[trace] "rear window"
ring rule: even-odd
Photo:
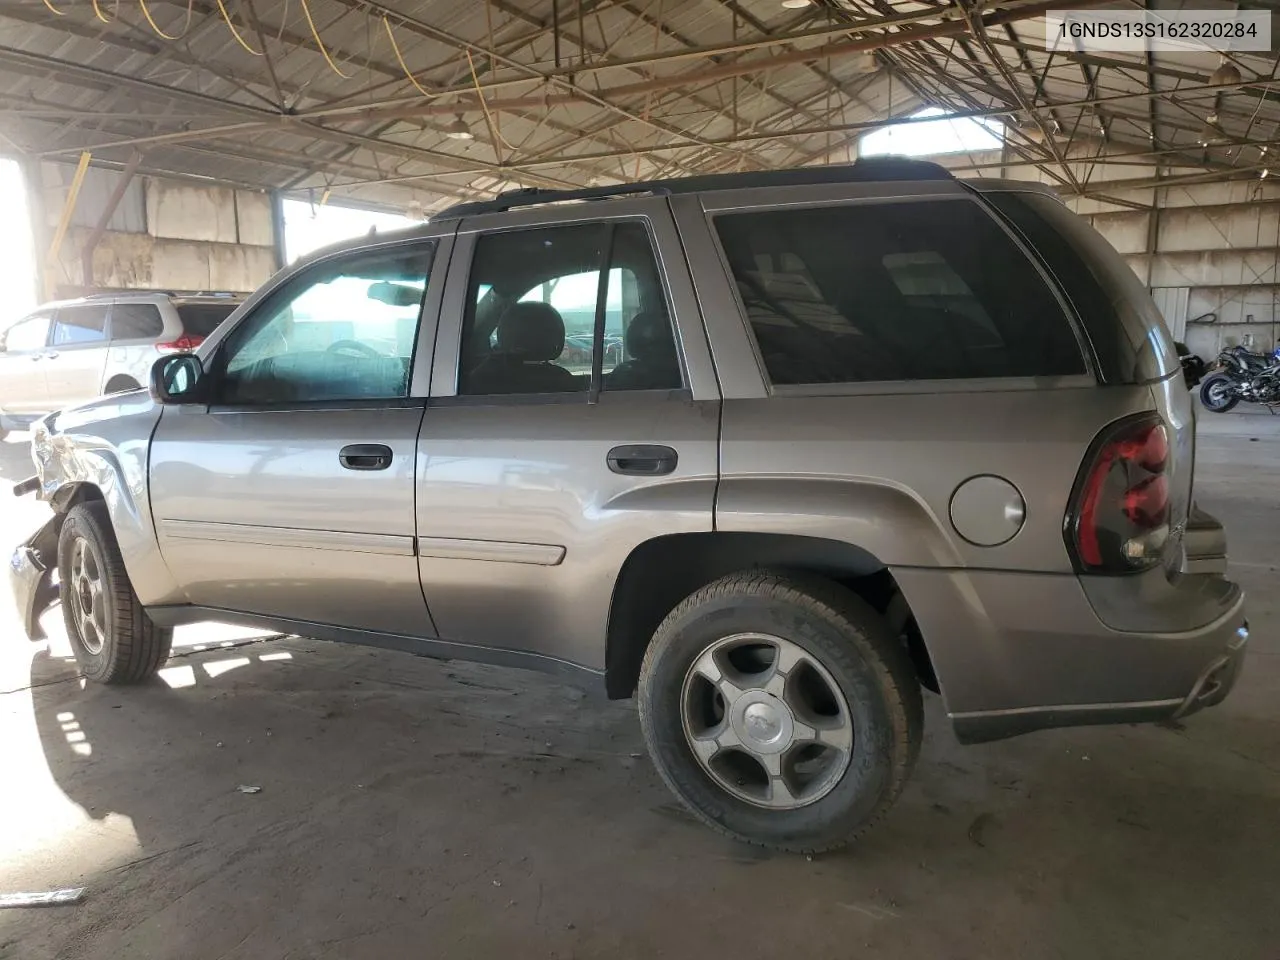
[[[1055,198],[1037,192],[1004,191],[987,194],[987,199],[1018,229],[1043,260],[1071,302],[1089,338],[1104,382],[1115,383],[1131,382],[1136,378],[1135,359],[1139,347],[1123,323],[1128,314],[1133,327],[1150,339],[1165,370],[1177,370],[1178,362],[1164,323],[1147,290],[1124,261],[1099,233]]]
[[[771,382],[779,385],[878,381],[1074,375],[1086,372],[1079,344],[1063,309],[1038,271],[993,218],[974,201],[960,200],[855,205],[720,215],[715,224]]]
[[[112,338],[116,340],[151,339],[159,337],[163,331],[163,321],[158,307],[153,304],[133,303],[117,303],[112,307],[111,318]]]
[[[239,304],[230,302],[225,304],[184,304],[175,306],[185,332],[195,336],[206,337],[211,335],[221,322],[231,314]]]

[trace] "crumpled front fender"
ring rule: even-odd
[[[33,428],[32,449],[40,480],[38,497],[50,503],[57,514],[64,514],[81,499],[101,499],[105,504],[130,582],[143,605],[174,603],[185,599],[159,551],[150,509],[148,474],[148,457],[152,434],[162,412],[146,393],[133,392],[109,396],[44,418]]]
[[[60,530],[64,517],[54,514],[38,531],[16,548],[10,560],[9,575],[16,608],[29,639],[36,641],[45,639],[45,634],[40,624],[40,616],[58,599],[59,587],[52,582],[52,574],[57,564],[57,549]]]

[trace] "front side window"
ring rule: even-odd
[[[413,354],[433,249],[418,245],[413,248],[361,253],[321,263],[294,278],[228,336],[217,362],[216,401],[230,404],[267,404],[359,400],[386,400],[407,398]]]
[[[637,222],[608,222],[513,231],[483,235],[477,238],[460,354],[459,395],[489,395],[587,392],[591,384],[597,359],[600,390],[679,389],[682,379],[666,298],[646,229]]]
[[[56,345],[69,346],[98,343],[105,340],[105,333],[107,306],[104,305],[61,307],[56,314],[52,343]]]
[[[10,326],[4,335],[4,350],[10,352],[38,350],[46,346],[51,318],[47,315],[36,315],[21,320]]]
[[[1038,271],[988,213],[969,200],[865,204],[720,215],[714,222],[769,376],[776,385],[938,379],[1061,376],[1086,372],[1078,342],[1063,309]]]

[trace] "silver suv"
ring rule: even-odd
[[[955,179],[931,164],[884,159],[842,167],[679,180],[563,193],[522,192],[448,210],[420,229],[330,248],[271,280],[195,353],[157,362],[150,390],[72,409],[41,422],[32,441],[39,475],[22,485],[52,503],[56,516],[14,555],[16,596],[33,630],[57,566],[67,628],[86,677],[105,682],[141,681],[166,660],[172,625],[209,618],[428,655],[548,669],[622,698],[634,696],[654,765],[671,788],[704,822],[744,841],[809,852],[840,845],[882,817],[905,784],[922,742],[922,690],[939,693],[956,735],[969,743],[1070,724],[1169,720],[1223,700],[1236,678],[1247,637],[1241,590],[1226,578],[1223,528],[1192,504],[1193,408],[1168,331],[1138,280],[1100,236],[1041,186]]]
[[[44,414],[107,394],[138,388],[147,382],[151,367],[159,355],[194,350],[241,301],[231,294],[174,296],[163,293],[116,293],[46,304],[0,332],[0,438],[9,430],[23,429]]]

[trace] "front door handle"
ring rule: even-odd
[[[42,355],[48,359],[54,359],[58,358],[59,354],[57,351],[49,351]]]
[[[659,476],[673,473],[678,463],[678,453],[670,447],[659,445],[624,445],[612,448],[607,454],[607,465],[612,472],[625,475]]]
[[[393,455],[390,447],[382,444],[352,444],[342,448],[339,453],[339,461],[343,467],[352,470],[374,471],[387,469],[391,465]]]

